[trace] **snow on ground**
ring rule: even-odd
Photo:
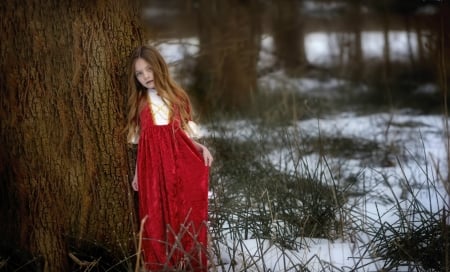
[[[247,261],[242,263],[250,264],[254,263],[254,267],[251,267],[245,271],[300,271],[306,267],[310,271],[348,271],[359,262],[366,265],[367,271],[377,271],[377,266],[382,267],[377,263],[370,263],[357,257],[362,256],[363,252],[358,252],[357,246],[347,241],[331,241],[326,239],[310,238],[305,238],[303,241],[307,247],[298,251],[288,250],[272,245],[267,241],[258,241],[254,239],[246,240],[245,243],[244,257]],[[264,258],[260,257],[264,254]]]
[[[332,78],[322,79],[310,77],[292,78],[288,77],[284,71],[277,71],[266,75],[258,79],[258,84],[262,90],[267,91],[277,91],[281,90],[286,91],[290,91],[302,94],[309,94],[310,96],[319,97],[326,95],[327,97],[341,95],[337,90],[344,87],[348,87],[351,83],[345,80],[336,78]]]
[[[323,32],[312,32],[306,34],[304,42],[305,46],[305,52],[307,59],[311,64],[320,65],[327,65],[339,63],[341,54],[338,50],[350,50],[346,48],[339,45],[349,43],[347,41],[353,38],[351,33]],[[199,40],[195,37],[180,39],[174,39],[154,42],[155,45],[169,64],[173,64],[184,59],[187,56],[196,56],[199,52]],[[410,55],[417,56],[418,52],[418,39],[417,34],[413,32],[409,33],[405,31],[389,31],[387,34],[387,40],[389,43],[389,52],[391,60],[408,60]],[[385,42],[383,33],[379,31],[363,31],[361,40],[363,56],[367,59],[383,58]],[[273,55],[274,47],[273,37],[269,34],[263,34],[261,40],[260,51],[258,63],[258,68],[270,67],[274,65],[275,59]],[[349,61],[345,59],[341,61]]]
[[[305,35],[304,44],[306,57],[309,63],[316,65],[325,66],[333,64],[337,64],[341,61],[345,63],[349,61],[345,58],[349,54],[341,54],[340,50],[348,51],[350,49],[340,44],[348,44],[353,38],[352,33],[324,32],[310,32]],[[386,37],[389,47],[389,52],[391,60],[396,61],[407,60],[411,55],[417,58],[418,50],[418,39],[417,34],[413,32],[409,33],[405,31],[389,31]],[[367,59],[383,59],[385,42],[383,32],[377,31],[363,31],[361,35],[361,42],[363,57]],[[269,35],[264,35],[261,42],[261,47],[260,58],[258,63],[258,67],[269,67],[274,64],[273,51],[274,46],[273,37]]]
[[[374,166],[359,164],[353,160],[346,166],[346,162],[339,159],[330,158],[329,163],[332,167],[335,162],[346,177],[350,173],[363,175],[364,184],[360,184],[369,192],[364,198],[364,213],[373,218],[377,218],[376,209],[381,211],[382,219],[392,222],[398,218],[391,213],[386,213],[393,205],[396,199],[402,200],[407,193],[407,184],[412,186],[417,198],[423,205],[431,210],[436,211],[444,206],[445,190],[436,173],[436,167],[430,163],[433,161],[440,165],[441,173],[445,178],[447,173],[443,164],[446,159],[446,150],[444,141],[443,116],[433,115],[422,116],[418,115],[395,114],[391,115],[385,113],[363,116],[354,116],[350,114],[344,114],[323,120],[309,120],[299,123],[301,130],[308,133],[317,134],[320,130],[322,135],[332,135],[338,133],[342,136],[372,140],[382,144],[394,143],[402,148],[410,158],[405,160],[401,158],[391,167]],[[352,199],[356,202],[363,200],[357,199]],[[354,207],[361,207],[359,204]]]
[[[342,137],[365,139],[378,142],[382,145],[392,142],[401,145],[413,159],[403,161],[399,160],[394,166],[386,167],[365,165],[358,159],[327,158],[327,167],[321,162],[321,158],[316,152],[301,158],[310,169],[305,171],[317,171],[317,166],[330,178],[332,174],[328,168],[338,168],[343,177],[352,173],[360,176],[364,183],[357,185],[360,191],[367,190],[367,195],[349,199],[348,204],[356,214],[360,214],[368,220],[375,219],[392,223],[398,219],[393,208],[396,199],[402,200],[406,187],[401,182],[408,181],[412,186],[417,199],[428,209],[436,211],[445,205],[443,196],[438,194],[445,192],[435,173],[435,167],[430,164],[431,159],[442,164],[445,160],[446,153],[445,149],[442,117],[438,115],[417,115],[401,113],[395,114],[382,113],[359,116],[353,113],[342,113],[342,114],[321,119],[313,119],[298,122],[289,133],[299,133],[303,136],[329,136],[338,135]],[[375,271],[382,267],[382,263],[363,258],[365,249],[359,243],[346,240],[333,241],[324,239],[302,238],[307,246],[299,250],[282,249],[266,240],[245,239],[239,247],[236,267],[246,265],[245,271],[283,271],[287,267],[292,267],[292,271],[296,271],[296,264],[306,265],[311,271],[351,271],[355,265],[368,264],[361,271]],[[246,139],[254,133],[255,126],[246,121],[238,121],[225,124],[225,129],[219,132],[209,131],[219,137],[234,137]],[[283,167],[282,171],[290,171],[296,167],[291,156],[292,152],[286,148],[274,151],[267,156],[275,166]],[[229,241],[230,245],[237,241]]]
[[[305,244],[305,248],[299,251],[284,249],[271,244],[266,240],[249,239],[244,241],[242,245],[238,245],[241,249],[241,254],[234,259],[238,262],[234,267],[235,271],[303,271],[304,267],[312,271],[343,271],[348,270],[359,262],[366,265],[367,271],[376,271],[377,263],[370,264],[354,257],[358,250],[355,245],[344,241],[331,241],[324,239],[316,239],[306,238],[301,241]],[[234,271],[227,266],[224,271]],[[226,250],[225,245],[222,250]]]

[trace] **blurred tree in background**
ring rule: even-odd
[[[271,12],[272,26],[272,30],[274,42],[274,50],[279,66],[284,68],[288,74],[296,75],[300,74],[307,66],[304,38],[303,16],[299,16],[302,12],[303,0],[289,0],[285,1],[274,1],[270,4],[269,8]]]
[[[197,70],[195,75],[197,100],[204,106],[203,111],[211,110],[211,107],[221,110],[239,110],[248,105],[252,92],[256,92],[257,65],[261,32],[260,9],[258,1],[254,0],[243,1],[237,0],[224,1],[218,0],[199,0],[198,5],[198,33],[200,45]]]
[[[250,99],[258,95],[257,79],[275,71],[284,71],[289,78],[314,76],[337,77],[360,84],[366,84],[379,90],[374,94],[376,103],[393,105],[402,104],[405,97],[416,99],[416,105],[421,98],[414,97],[414,89],[423,82],[437,81],[437,76],[435,52],[440,31],[438,13],[442,13],[445,2],[430,0],[414,0],[410,1],[396,0],[337,0],[237,1],[204,1],[200,0],[176,1],[147,0],[147,25],[153,34],[150,42],[157,43],[175,39],[192,38],[198,41],[198,54],[194,56],[196,65],[190,65],[183,77],[192,76],[191,84],[187,87],[193,95],[201,113],[240,111],[247,109]],[[329,50],[332,54],[324,63],[320,63],[308,53],[315,50]],[[261,67],[263,61],[260,56],[274,56],[273,65]],[[440,97],[427,97],[425,103],[428,109],[439,101]],[[309,38],[314,35],[324,37],[322,44],[311,44]],[[364,51],[369,44],[371,50],[381,50],[380,57]],[[400,46],[402,55],[398,55]]]

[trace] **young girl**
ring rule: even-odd
[[[184,269],[191,271],[206,271],[207,260],[206,251],[207,243],[208,171],[213,159],[208,149],[188,136],[191,113],[190,101],[185,91],[175,83],[169,74],[168,67],[162,56],[155,48],[148,46],[140,46],[133,51],[129,65],[129,109],[127,126],[129,142],[138,143],[136,170],[132,185],[133,189],[138,191],[140,219],[147,217],[143,230],[142,246],[146,269],[153,271]]]

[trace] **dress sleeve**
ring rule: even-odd
[[[193,121],[189,120],[187,124],[188,128],[186,132],[189,137],[194,139],[202,137],[201,136],[200,129],[198,125]]]

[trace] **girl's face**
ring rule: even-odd
[[[137,79],[140,83],[143,86],[148,89],[151,89],[155,87],[154,82],[154,76],[152,68],[150,64],[145,60],[141,58],[138,58],[135,63],[135,75]]]

